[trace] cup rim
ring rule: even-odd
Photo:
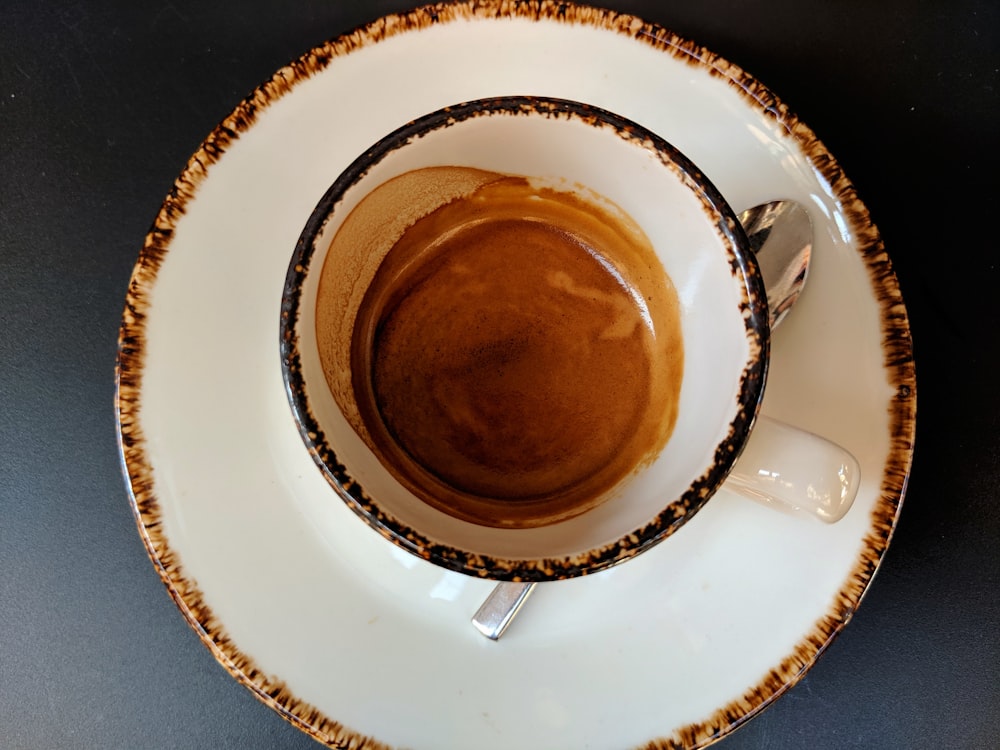
[[[280,309],[279,350],[284,389],[300,436],[328,484],[356,515],[387,540],[415,555],[444,568],[464,574],[500,581],[544,582],[595,573],[628,560],[667,538],[697,513],[720,486],[736,462],[757,417],[769,366],[770,329],[767,302],[758,265],[734,210],[707,177],[692,161],[665,139],[629,119],[593,105],[561,98],[519,95],[476,99],[444,107],[409,122],[381,138],[356,158],[332,183],[311,213],[294,247],[285,278]],[[465,550],[430,539],[382,509],[342,464],[312,410],[305,386],[297,330],[302,289],[310,270],[316,242],[343,196],[386,156],[438,127],[492,114],[525,114],[578,119],[586,123],[612,126],[620,137],[638,142],[658,155],[703,201],[729,248],[732,272],[742,279],[745,293],[741,308],[751,354],[741,376],[736,411],[725,439],[717,444],[712,466],[644,525],[606,545],[569,556],[508,559]]]

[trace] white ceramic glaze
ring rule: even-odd
[[[860,467],[856,458],[843,448],[819,436],[763,416],[755,426],[736,465],[726,481],[726,488],[780,511],[807,515],[827,523],[833,523],[842,519],[850,509],[861,482]]]
[[[368,149],[321,202],[313,219],[318,231],[307,230],[300,244],[309,250],[291,258],[292,337],[303,384],[290,388],[298,410],[311,416],[303,431],[307,443],[316,446],[314,420],[320,429],[321,455],[332,449],[333,456],[323,466],[338,491],[343,483],[331,470],[343,471],[364,489],[368,502],[379,510],[372,524],[393,525],[392,541],[444,565],[455,565],[455,553],[489,556],[488,563],[466,563],[466,569],[495,576],[499,558],[509,558],[517,571],[538,568],[547,579],[567,576],[552,559],[581,556],[583,562],[572,563],[572,575],[600,570],[658,541],[704,501],[696,492],[704,485],[710,494],[722,480],[740,451],[760,398],[766,365],[767,309],[760,279],[731,209],[688,161],[665,142],[614,116],[565,101],[502,99],[476,102],[430,114],[419,124],[387,136],[383,147]],[[348,422],[327,386],[316,343],[316,292],[325,263],[352,273],[348,261],[328,255],[334,237],[361,199],[389,180],[412,170],[438,166],[460,166],[523,176],[557,190],[583,192],[636,220],[650,242],[679,297],[684,344],[683,373],[677,421],[670,439],[652,463],[624,482],[601,506],[569,520],[532,529],[493,528],[459,520],[423,503],[392,476]],[[367,229],[372,236],[386,235],[384,247],[389,248],[401,230],[393,213]],[[353,285],[344,284],[344,299],[362,297],[368,278],[360,275]],[[631,542],[660,517],[664,526]],[[355,322],[349,313],[341,325],[352,331]],[[416,544],[410,529],[430,542]],[[616,556],[608,551],[611,546],[627,547]],[[350,362],[348,347],[339,359]]]
[[[873,271],[880,245],[848,186],[828,179],[829,160],[813,161],[805,151],[812,134],[723,61],[632,19],[581,13],[578,21],[505,17],[440,9],[435,24],[382,23],[299,64],[320,67],[307,77],[287,68],[270,83],[270,104],[227,122],[220,150],[193,159],[157,221],[133,280],[123,334],[119,388],[122,446],[143,538],[181,610],[227,669],[295,724],[324,741],[415,748],[629,748],[656,741],[703,745],[756,712],[798,679],[848,619],[868,585],[893,529],[908,466],[915,382],[898,355],[909,353],[905,322],[891,270]],[[335,175],[378,136],[447,103],[503,94],[549,95],[584,101],[615,111],[657,132],[695,160],[736,209],[785,197],[807,205],[816,233],[809,286],[772,341],[771,368],[762,412],[833,439],[859,458],[862,479],[855,505],[837,525],[802,522],[721,491],[667,543],[604,573],[546,585],[500,643],[485,640],[467,622],[494,584],[445,571],[393,547],[333,497],[297,434],[282,387],[277,348],[279,307],[288,256],[309,214]],[[897,342],[890,341],[884,321],[889,305],[897,305]]]

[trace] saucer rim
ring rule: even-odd
[[[855,567],[827,613],[785,659],[743,697],[719,709],[699,723],[676,729],[673,736],[652,740],[650,745],[701,747],[720,739],[762,711],[804,675],[850,620],[873,579],[895,529],[912,462],[916,406],[916,386],[909,323],[897,281],[877,229],[838,163],[811,131],[775,95],[741,69],[705,49],[662,28],[626,14],[557,2],[524,4],[498,0],[473,1],[456,4],[443,3],[383,17],[314,48],[263,83],[212,131],[187,163],[163,203],[144,242],[129,285],[119,337],[115,393],[118,445],[133,512],[147,552],[167,590],[200,639],[234,678],[291,723],[325,744],[377,748],[386,746],[374,738],[358,734],[295,697],[284,684],[261,671],[229,638],[223,624],[211,610],[194,582],[185,573],[160,526],[160,510],[139,417],[145,329],[151,291],[177,225],[211,166],[270,103],[291,92],[297,83],[322,71],[334,58],[387,37],[463,18],[487,19],[512,17],[585,24],[632,37],[689,64],[705,66],[713,76],[722,77],[756,108],[786,128],[821,175],[828,180],[852,227],[879,308],[883,365],[894,394],[889,403],[889,449],[872,518]]]

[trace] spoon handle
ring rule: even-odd
[[[509,582],[502,582],[496,585],[472,618],[473,625],[480,633],[492,640],[496,640],[500,638],[535,587],[535,583]]]

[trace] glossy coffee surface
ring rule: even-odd
[[[453,516],[490,526],[530,527],[572,517],[615,495],[614,489],[659,452],[675,421],[683,362],[678,303],[670,281],[641,230],[616,207],[583,189],[553,188],[525,178],[453,168],[436,168],[409,173],[373,191],[358,208],[362,214],[383,215],[415,188],[467,182],[473,184],[407,226],[381,259],[355,313],[350,345],[351,388],[364,439],[398,480],[424,501]],[[318,322],[328,304],[321,285]],[[352,249],[338,246],[337,236],[331,258]]]

